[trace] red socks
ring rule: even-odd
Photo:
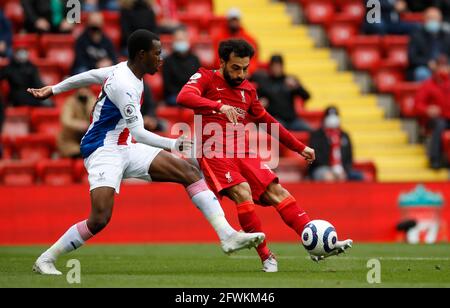
[[[279,213],[285,223],[297,233],[301,237],[302,232],[305,225],[311,221],[309,217],[303,209],[298,206],[296,200],[291,196],[290,196],[277,205],[275,207]]]
[[[262,225],[260,220],[255,211],[255,206],[253,202],[249,201],[237,205],[238,216],[240,224],[243,230],[247,233],[258,232],[262,232]],[[267,245],[266,241],[262,242],[256,249],[262,261],[266,260],[271,254],[271,253]]]

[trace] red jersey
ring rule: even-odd
[[[416,109],[419,115],[427,116],[426,111],[429,106],[434,105],[439,106],[442,112],[442,116],[450,121],[450,77],[447,77],[439,81],[436,76],[432,76],[434,77],[424,82],[419,90],[417,91],[415,99]]]
[[[294,137],[267,113],[265,109],[259,101],[256,90],[252,84],[246,80],[240,85],[235,87],[230,86],[219,71],[213,71],[202,68],[200,68],[198,72],[192,76],[188,83],[183,87],[176,101],[181,105],[193,109],[195,113],[202,115],[202,127],[205,131],[209,124],[219,125],[222,129],[224,136],[222,144],[224,152],[230,148],[230,141],[234,148],[234,153],[243,153],[239,150],[243,150],[249,154],[249,147],[248,132],[245,134],[238,134],[238,138],[235,137],[235,133],[229,129],[231,124],[225,114],[218,113],[223,105],[228,105],[236,108],[239,114],[238,121],[242,130],[242,126],[252,122],[257,123],[268,123],[268,133],[271,133],[270,124],[278,124],[280,141],[289,148],[299,153],[303,152],[305,146]],[[202,138],[202,144],[204,144],[213,137],[217,137],[213,131],[210,136],[203,131]]]

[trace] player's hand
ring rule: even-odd
[[[48,86],[38,89],[28,88],[27,91],[29,93],[35,98],[37,99],[44,100],[52,96],[53,95],[52,86]]]
[[[239,124],[238,123],[238,118],[239,114],[238,113],[234,107],[227,105],[225,105],[221,107],[220,112],[226,115],[229,121],[235,125]]]
[[[315,150],[311,148],[308,147],[307,146],[301,154],[305,159],[306,160],[311,164],[316,159],[315,154]]]
[[[179,153],[188,155],[189,153],[190,155],[193,145],[193,141],[186,138],[186,136],[182,135],[184,136],[179,137],[176,142],[175,144],[175,148],[174,150]]]

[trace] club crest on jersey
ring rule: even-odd
[[[225,174],[226,180],[227,178],[228,183],[230,183],[234,180],[233,179],[231,175],[231,172],[229,172]]]
[[[245,92],[243,89],[241,92],[242,99],[242,103],[243,101],[245,104],[246,101]]]
[[[124,107],[124,113],[127,117],[131,117],[135,115],[136,111],[136,109],[133,104],[129,104]]]

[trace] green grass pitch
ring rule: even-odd
[[[328,259],[321,263],[317,264],[309,260],[303,248],[293,244],[279,244],[269,245],[277,255],[279,263],[279,273],[263,273],[255,251],[242,251],[231,256],[224,255],[218,245],[210,244],[202,244],[124,245],[100,246],[90,245],[58,260],[57,266],[64,274],[59,277],[45,277],[32,273],[31,268],[35,259],[45,247],[34,246],[22,247],[0,247],[0,287],[134,287],[217,288],[270,288],[337,287],[450,287],[450,244],[434,245],[372,244],[357,244],[345,255]],[[373,258],[379,259],[381,266],[381,284],[371,284],[367,283],[367,261]],[[66,266],[68,259],[78,259],[81,265],[81,284],[67,284],[66,273],[71,269]]]

